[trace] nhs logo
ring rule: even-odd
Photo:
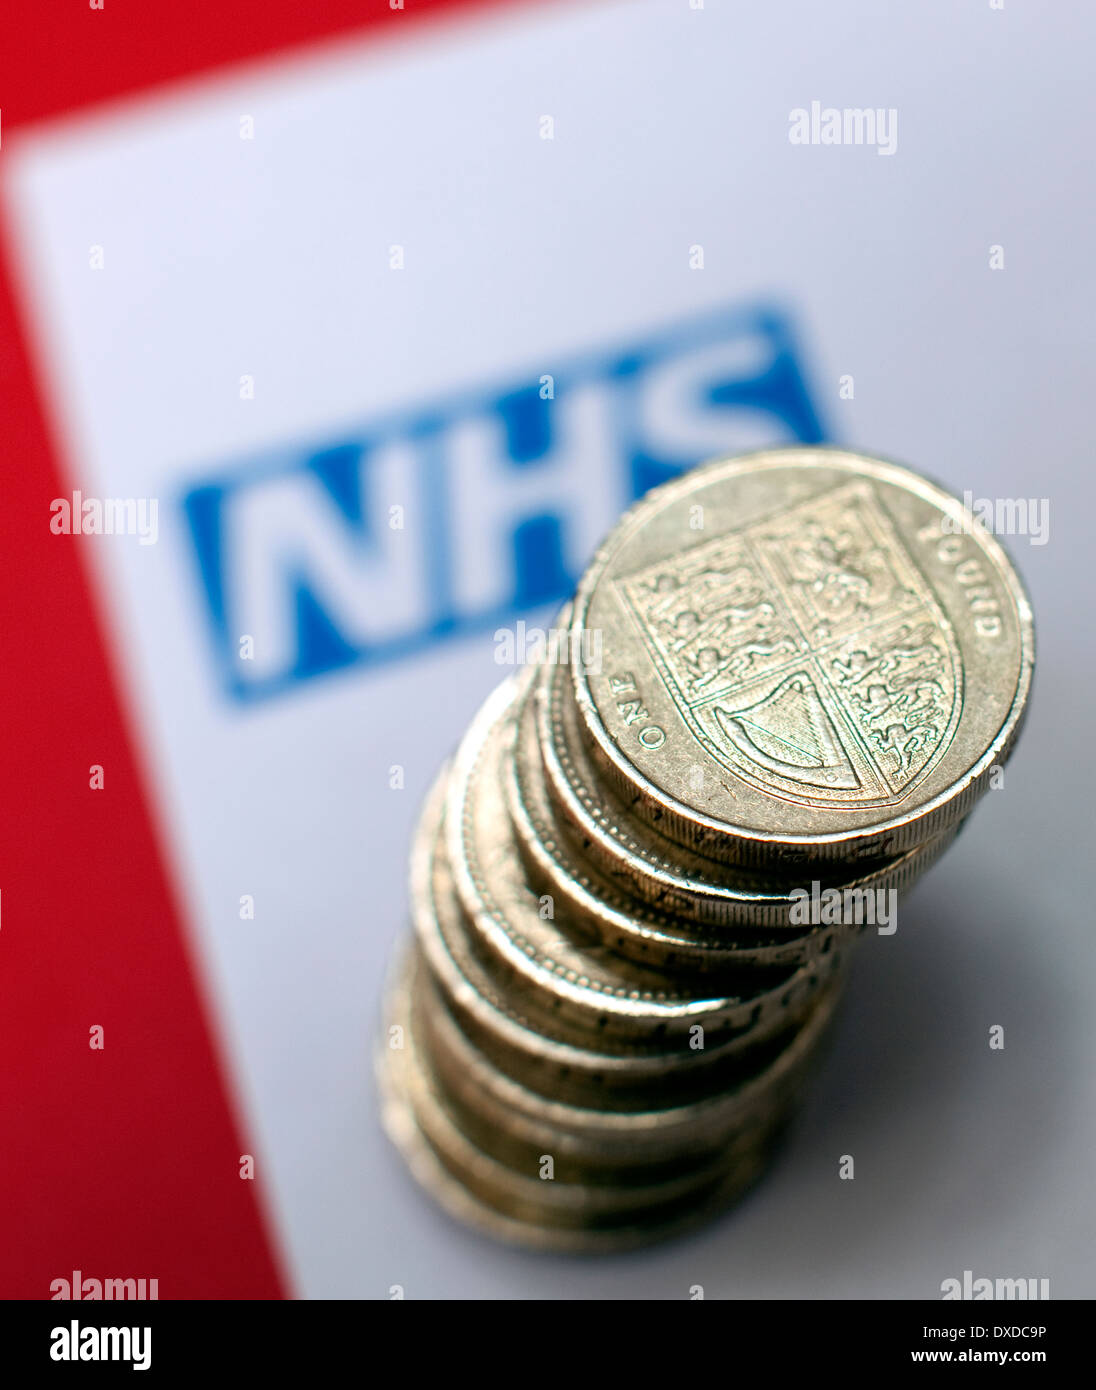
[[[522,380],[444,400],[341,434],[235,463],[190,489],[182,499],[220,680],[231,698],[261,700],[340,667],[396,660],[436,642],[496,626],[523,610],[568,596],[596,545],[630,503],[652,487],[711,455],[787,441],[823,441],[787,316],[774,307],[756,306],[694,319],[644,341],[544,368]]]

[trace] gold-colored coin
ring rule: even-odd
[[[597,1039],[686,1038],[699,1026],[715,1042],[728,1035],[779,1027],[790,1002],[813,993],[825,975],[840,966],[839,953],[820,964],[766,978],[763,972],[718,977],[710,991],[697,991],[671,975],[633,963],[595,939],[576,940],[580,922],[566,922],[553,903],[531,889],[513,842],[502,783],[522,762],[516,754],[516,729],[512,713],[533,673],[528,671],[519,682],[505,682],[485,704],[458,751],[450,777],[446,814],[448,857],[460,900],[482,950],[492,957],[495,969],[521,986],[528,1015],[556,1028],[571,1029],[570,1038],[581,1045]]]
[[[860,908],[905,894],[947,848],[1015,741],[1027,706],[1033,668],[1032,617],[1019,580],[993,538],[964,529],[961,504],[903,468],[835,450],[793,449],[716,462],[652,493],[609,536],[560,621],[570,629],[567,654],[602,653],[603,664],[550,665],[509,678],[486,702],[426,801],[411,852],[411,902],[415,942],[388,988],[386,1044],[377,1057],[384,1123],[417,1179],[450,1214],[492,1237],[548,1250],[603,1251],[629,1248],[682,1230],[735,1199],[757,1179],[792,1118],[842,991],[851,942],[878,919]]]
[[[565,670],[545,667],[535,688],[536,730],[530,733],[519,720],[519,749],[533,743],[542,762],[545,785],[554,814],[540,841],[529,844],[519,833],[531,868],[585,915],[601,938],[626,955],[667,968],[775,967],[806,962],[850,942],[860,928],[855,923],[817,926],[804,931],[791,920],[797,893],[810,892],[814,881],[799,870],[793,875],[753,874],[715,863],[663,837],[643,821],[637,821],[611,793],[597,788],[596,774],[565,711],[569,701]],[[953,842],[959,826],[868,870],[862,861],[848,867],[829,864],[819,886],[867,893],[908,890]]]
[[[551,1024],[532,1024],[524,1011],[525,990],[503,989],[472,950],[470,928],[459,907],[441,833],[445,780],[427,800],[412,856],[412,908],[416,935],[432,978],[469,1039],[505,1073],[546,1098],[612,1111],[641,1110],[671,1097],[681,1104],[718,1086],[733,1087],[752,1074],[759,1063],[751,1046],[736,1036],[703,1039],[704,1047],[695,1048],[696,1037],[601,1039],[589,1046],[577,1046]]]
[[[663,833],[709,856],[746,865],[784,865],[896,855],[958,823],[988,786],[991,770],[1006,761],[1025,715],[1033,668],[1033,617],[1020,580],[997,540],[979,528],[966,532],[962,503],[916,474],[892,464],[838,450],[793,448],[714,462],[654,491],[621,521],[581,581],[573,607],[572,630],[599,636],[600,670],[579,662],[571,669],[583,736],[609,786]]]
[[[415,974],[414,1031],[451,1108],[465,1131],[486,1151],[531,1172],[544,1152],[554,1155],[557,1177],[576,1174],[593,1181],[626,1180],[638,1170],[650,1176],[685,1171],[696,1163],[714,1161],[729,1144],[772,1125],[798,1093],[818,1043],[832,1017],[838,994],[833,986],[824,993],[806,1024],[781,1047],[756,1052],[750,1070],[731,1085],[709,1068],[705,1073],[710,1091],[699,1099],[683,1102],[676,1096],[663,1094],[661,1107],[625,1113],[547,1099],[508,1076],[470,1041],[439,997],[429,975]]]
[[[410,1003],[413,986],[413,963],[409,962],[389,986],[386,1034],[400,1038],[402,1047],[381,1047],[376,1061],[385,1130],[403,1155],[413,1176],[452,1216],[494,1238],[546,1250],[593,1254],[628,1249],[677,1234],[730,1203],[757,1180],[780,1133],[779,1127],[754,1142],[729,1148],[711,1168],[681,1179],[641,1186],[617,1187],[543,1179],[522,1173],[482,1152],[453,1121],[435,1085],[413,1030]]]

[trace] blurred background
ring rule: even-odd
[[[322,18],[285,4],[197,5],[154,20],[115,0],[101,12],[23,20],[0,90],[0,403],[4,409],[8,792],[0,871],[4,1100],[15,1137],[0,1158],[12,1239],[0,1255],[0,1291],[43,1298],[57,1276],[156,1277],[167,1296],[482,1297],[688,1297],[935,1298],[950,1277],[1049,1277],[1052,1298],[1091,1296],[1093,1080],[1090,743],[1093,304],[1091,9],[1064,5],[677,0],[325,6]],[[1032,523],[1002,537],[1033,595],[1039,650],[1033,711],[1018,754],[951,854],[902,908],[896,937],[864,940],[836,1040],[801,1121],[773,1172],[740,1208],[696,1236],[645,1254],[590,1264],[503,1251],[454,1226],[416,1191],[379,1131],[370,1061],[387,961],[408,929],[405,860],[420,799],[477,706],[501,677],[495,632],[549,621],[601,537],[635,496],[708,456],[790,441],[838,443],[910,464],[962,496],[1025,503]],[[67,535],[50,521],[115,498],[130,534]],[[856,1156],[856,1180],[837,1180],[841,1155]]]

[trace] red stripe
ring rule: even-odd
[[[85,1277],[158,1278],[160,1298],[278,1297],[286,1289],[262,1215],[263,1158],[234,1113],[191,964],[180,905],[173,897],[91,597],[81,540],[49,533],[49,502],[66,492],[17,309],[16,267],[6,229],[0,229],[0,413],[3,451],[0,712],[0,1109],[5,1127],[0,1156],[0,1296],[48,1298],[51,1281],[81,1270]],[[4,23],[5,74],[0,84],[3,140],[23,124],[365,25],[391,34],[419,22],[413,11],[463,8],[462,0],[407,0],[407,10],[393,12],[386,1],[225,0],[204,6],[110,0],[97,12],[81,0],[8,6]],[[256,1154],[257,1180],[240,1180],[239,1155]],[[89,789],[91,765],[105,768],[105,789]],[[104,1028],[104,1050],[88,1046],[94,1025]]]
[[[366,30],[383,37],[407,34],[442,10],[448,13],[514,4],[514,0],[404,0],[404,10],[391,10],[388,0],[166,0],[105,0],[102,11],[89,9],[88,0],[10,0],[3,17],[0,98],[4,131],[78,108],[342,34]]]

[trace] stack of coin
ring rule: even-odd
[[[414,941],[392,979],[379,1069],[386,1127],[420,1182],[454,1215],[500,1238],[552,1249],[618,1249],[670,1233],[729,1202],[756,1180],[788,1123],[836,1006],[850,944],[862,931],[894,932],[896,902],[944,851],[1011,751],[1025,714],[1034,661],[1031,607],[1003,550],[950,495],[903,468],[837,450],[797,448],[717,461],[653,491],[619,522],[584,576],[543,662],[512,677],[489,698],[426,802],[412,854]]]

